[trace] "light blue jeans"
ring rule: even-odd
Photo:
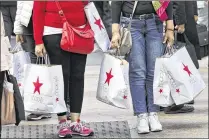
[[[130,88],[132,97],[134,112],[137,115],[141,113],[154,112],[158,112],[159,110],[159,106],[153,104],[153,84],[154,74],[155,62],[156,58],[162,56],[164,51],[163,38],[163,24],[157,16],[154,17],[150,19],[142,19],[144,20],[134,19],[133,18],[131,28],[132,42],[132,48],[128,58],[130,66],[129,69],[129,74]],[[130,19],[125,17],[122,17],[121,24],[123,26],[127,26],[130,21]]]

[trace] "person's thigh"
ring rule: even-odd
[[[8,36],[10,40],[11,38],[11,37],[13,30],[13,24],[10,13],[9,7],[5,6],[6,7],[1,7],[1,10],[3,17],[4,24],[5,28],[5,32],[6,36]]]

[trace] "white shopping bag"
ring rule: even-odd
[[[24,78],[24,65],[26,64],[30,64],[31,62],[30,58],[29,53],[25,52],[22,48],[20,44],[18,43],[12,51],[13,55],[13,75],[16,77],[20,91],[22,96],[23,96],[23,90],[24,84],[23,86]]]
[[[171,95],[171,89],[170,91],[169,81],[168,79],[166,70],[163,64],[163,60],[167,58],[157,58],[155,64],[154,78],[153,85],[153,90],[154,104],[164,107],[167,107],[172,105],[173,103],[174,105],[174,101]]]
[[[66,112],[67,110],[66,105],[64,99],[64,89],[63,76],[62,69],[61,65],[50,65],[52,66],[47,65],[43,65],[28,64],[25,66],[25,70],[24,91],[24,101],[25,109],[27,112],[40,113],[59,113]]]
[[[93,2],[89,2],[85,7],[84,9],[88,20],[92,29],[93,30],[95,35],[94,37],[96,42],[103,52],[106,52],[110,47],[111,46],[109,36],[108,38],[108,34],[98,12]]]
[[[121,60],[118,59],[110,55],[106,54],[105,55],[101,65],[99,80],[98,85],[97,94],[96,98],[100,101],[101,101],[110,105],[112,105],[120,108],[127,109],[129,108],[129,103],[128,98],[130,98],[129,93],[129,88],[127,88],[127,84],[125,80],[124,75],[125,69],[123,72],[121,65]]]
[[[186,103],[192,100],[205,89],[206,86],[199,72],[196,68],[187,51],[185,47],[183,47],[179,49],[172,55],[167,59],[166,60],[165,58],[164,65],[166,68],[168,75],[170,85],[171,89],[171,94],[174,100],[177,105]]]

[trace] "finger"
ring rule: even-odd
[[[46,54],[46,49],[44,47],[43,52],[44,57]]]
[[[22,44],[24,41],[23,36],[20,36],[20,40]]]
[[[178,25],[177,26],[176,24],[175,29],[178,29]]]

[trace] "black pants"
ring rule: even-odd
[[[1,109],[1,103],[2,99],[3,87],[4,80],[5,74],[4,70],[3,72],[0,72],[0,111]],[[2,130],[1,125],[1,112],[0,115],[0,134],[1,132],[1,128]],[[1,134],[0,137],[1,139]]]
[[[14,23],[16,14],[17,7],[15,6],[1,6],[0,9],[2,13],[4,22],[6,36],[10,37],[8,38],[11,39],[11,35],[13,34]]]
[[[67,95],[69,95],[70,103],[70,112],[75,113],[80,113],[81,111],[83,101],[84,87],[84,76],[85,72],[86,62],[87,55],[72,53],[64,51],[60,48],[61,34],[55,34],[57,35],[52,35],[44,36],[43,41],[44,39],[44,43],[47,53],[48,53],[51,64],[60,64],[62,65],[64,81],[64,82],[65,102],[67,99]]]

